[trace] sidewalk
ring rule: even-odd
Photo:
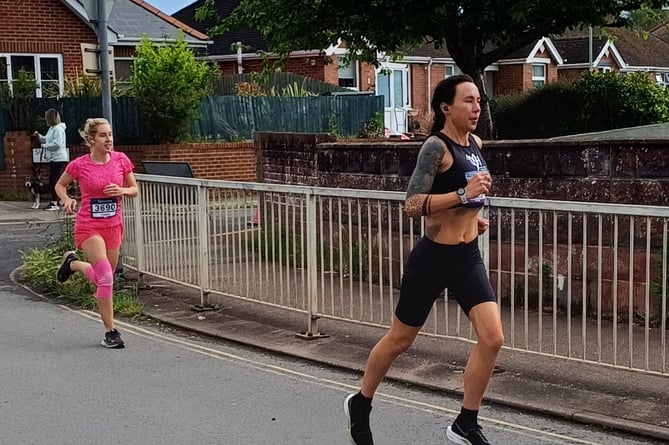
[[[580,422],[616,429],[669,443],[669,378],[503,349],[497,362],[504,371],[494,375],[486,395],[486,401]],[[199,291],[165,281],[154,280],[147,277],[144,281],[150,286],[140,291],[146,314],[164,323],[243,344],[360,372],[364,367],[369,351],[386,330],[339,321],[320,320],[319,329],[329,337],[307,340],[295,336],[307,326],[305,315],[245,301],[213,295],[209,299],[219,307],[218,311],[196,312],[193,307],[200,302]],[[457,395],[462,394],[462,373],[471,345],[461,341],[419,336],[414,346],[394,363],[387,378]],[[31,202],[0,202],[0,225],[12,223],[45,223],[64,218],[64,213],[30,209]]]
[[[42,209],[50,202],[47,200],[43,200],[40,205],[39,209],[31,209],[32,201],[25,201],[0,201],[0,224],[17,223],[41,223],[50,222],[63,219],[65,215],[63,211],[46,211]]]
[[[503,349],[498,362],[503,371],[494,375],[486,395],[486,401],[589,424],[597,425],[669,442],[669,377],[656,376]],[[212,295],[209,301],[219,306],[217,311],[196,312],[193,307],[200,302],[199,291],[165,281],[146,278],[147,288],[140,291],[146,314],[167,324],[267,350],[357,371],[362,371],[370,350],[386,330],[339,321],[320,320],[319,329],[329,337],[307,340],[295,336],[307,326],[305,315],[235,299]],[[413,348],[396,360],[388,376],[392,379],[458,395],[462,394],[463,377],[462,373],[471,345],[461,341],[419,336]]]

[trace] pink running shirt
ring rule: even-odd
[[[110,183],[114,183],[124,187],[124,178],[126,174],[133,172],[134,166],[125,153],[112,151],[108,162],[104,164],[98,164],[92,161],[89,155],[80,156],[69,163],[66,168],[66,172],[78,182],[81,194],[81,204],[76,216],[75,225],[75,231],[78,226],[90,228],[105,228],[122,224],[121,198],[107,196],[103,191],[104,187]]]

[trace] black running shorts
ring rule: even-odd
[[[418,242],[410,254],[403,272],[400,295],[395,314],[400,321],[412,327],[421,327],[425,322],[435,300],[445,288],[453,295],[467,317],[472,307],[483,302],[495,302],[496,299],[481,257],[477,239],[471,242],[454,245],[439,244],[423,236]]]

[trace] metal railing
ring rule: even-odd
[[[399,284],[407,256],[423,232],[423,221],[409,218],[402,212],[405,193],[218,181],[138,175],[139,198],[125,202],[126,238],[124,244],[124,263],[144,274],[160,277],[200,289],[202,306],[209,306],[219,294],[304,313],[307,335],[318,335],[318,319],[325,318],[388,327],[399,295]],[[480,245],[500,307],[507,348],[653,373],[667,375],[667,228],[669,208],[501,198],[489,198],[482,214],[491,221],[490,229],[480,238]],[[438,299],[421,333],[472,341],[475,335],[468,320],[446,290]]]

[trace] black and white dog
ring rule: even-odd
[[[31,207],[34,209],[38,209],[40,206],[40,195],[48,191],[48,184],[40,179],[38,175],[33,175],[33,176],[25,178],[24,186],[30,191],[33,197],[33,203]]]

